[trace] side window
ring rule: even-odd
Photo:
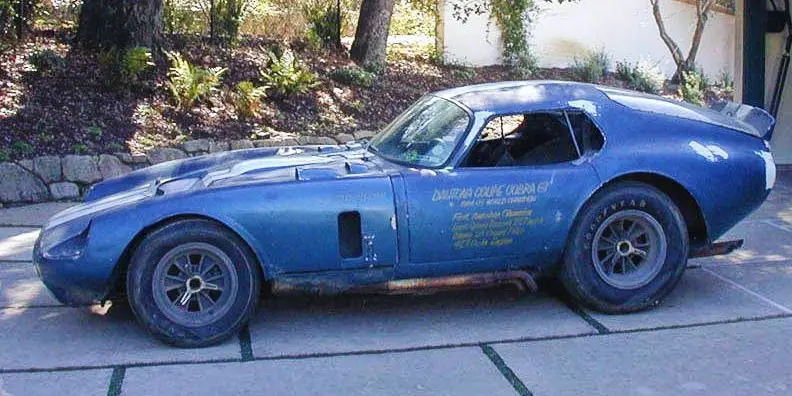
[[[571,126],[574,132],[577,143],[580,148],[582,155],[592,154],[597,152],[603,148],[604,140],[602,133],[585,113],[578,111],[568,111],[567,114],[569,118]]]
[[[465,163],[466,167],[487,167],[554,164],[571,161],[578,158],[578,153],[563,112],[552,112],[531,113],[523,115],[496,117],[490,120],[483,129],[478,141],[471,150]]]

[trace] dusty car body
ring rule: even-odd
[[[694,107],[647,95],[584,84],[542,81],[489,84],[452,89],[428,95],[371,142],[355,142],[340,146],[304,146],[242,150],[163,163],[94,185],[82,204],[55,215],[44,228],[35,248],[34,261],[43,282],[61,302],[74,305],[94,303],[108,298],[124,281],[130,260],[147,235],[162,225],[185,219],[204,219],[219,224],[235,235],[250,249],[260,270],[261,280],[279,290],[341,291],[364,287],[382,291],[409,290],[412,283],[438,287],[472,279],[506,281],[528,275],[553,274],[563,259],[582,211],[598,192],[623,182],[643,183],[663,193],[678,208],[684,233],[684,258],[717,250],[713,242],[762,204],[775,182],[775,169],[768,143],[774,120],[759,109],[727,104],[716,111]],[[541,160],[555,155],[553,146],[525,161],[494,156],[482,137],[486,128],[497,136],[488,141],[503,145],[510,139],[503,127],[486,127],[497,118],[520,114],[527,125],[531,114],[539,114],[546,125],[566,124],[572,143],[568,160]],[[455,135],[407,142],[404,136],[422,129],[402,133],[392,148],[387,144],[402,121],[431,123],[421,109],[448,118]],[[625,275],[640,250],[626,239],[613,249],[626,259],[605,258]],[[655,222],[635,211],[623,227],[636,223],[656,232],[643,237],[663,242],[673,237],[667,228],[652,228]],[[624,288],[615,283],[615,290],[636,290],[644,280],[632,280]],[[483,273],[490,278],[463,277]],[[472,152],[485,152],[474,161]],[[522,275],[496,276],[514,271]]]

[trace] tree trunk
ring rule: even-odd
[[[365,67],[371,69],[384,69],[385,65],[387,40],[391,18],[396,0],[363,0],[362,4],[354,41],[351,48],[350,54],[352,58],[360,63]]]
[[[163,0],[84,0],[80,14],[77,37],[80,42],[88,46],[103,48],[123,48],[141,46],[155,50],[159,48],[162,30]]]
[[[661,38],[671,53],[677,68],[671,80],[679,83],[684,72],[691,72],[695,67],[695,62],[709,14],[716,0],[696,0],[696,25],[693,36],[691,47],[686,58],[675,41],[671,38],[666,29],[659,6],[659,0],[649,0],[652,7],[653,13]]]

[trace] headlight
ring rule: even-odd
[[[90,223],[89,217],[82,220],[76,220],[51,229],[44,230],[40,242],[40,247],[42,255],[46,258],[51,259],[60,259],[77,258],[82,254],[86,245]]]

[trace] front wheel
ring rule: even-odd
[[[257,306],[260,286],[260,278],[256,260],[249,248],[239,237],[219,224],[207,220],[189,219],[170,223],[152,232],[143,239],[132,257],[127,275],[127,292],[130,304],[138,320],[153,334],[167,343],[184,347],[199,347],[213,344],[228,338],[247,322]]]
[[[681,277],[686,266],[688,251],[688,239],[686,225],[678,208],[666,194],[647,184],[636,182],[624,182],[607,187],[595,194],[585,206],[576,220],[567,245],[559,276],[562,282],[573,297],[587,307],[608,313],[622,313],[638,311],[657,304],[670,293]]]

